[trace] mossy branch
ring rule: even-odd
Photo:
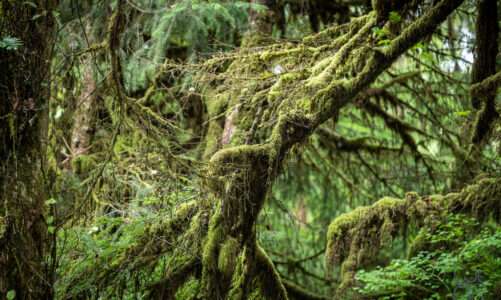
[[[495,89],[497,89],[501,84],[501,70],[493,75],[490,76],[486,78],[482,81],[471,85],[470,92],[471,94],[475,96],[483,94],[488,91]]]
[[[501,196],[501,179],[480,179],[476,184],[468,186],[459,193],[453,193],[443,196],[436,195],[421,197],[414,193],[408,193],[405,199],[384,198],[372,205],[358,208],[337,218],[330,224],[327,237],[328,243],[326,253],[326,258],[328,266],[341,265],[341,283],[337,291],[338,296],[344,295],[355,282],[355,274],[357,270],[373,261],[382,247],[390,245],[392,240],[411,223],[420,227],[427,219],[447,212],[468,214],[482,220],[492,217],[499,222],[501,221],[501,205],[498,200]]]

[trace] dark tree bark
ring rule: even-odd
[[[490,76],[496,73],[496,60],[498,53],[498,36],[499,32],[498,15],[498,6],[496,0],[483,0],[478,2],[478,14],[476,26],[476,39],[475,60],[472,69],[472,84],[478,83]],[[488,133],[493,120],[499,117],[495,107],[496,92],[497,88],[493,88],[479,95],[472,94],[472,107],[476,110],[480,111],[471,138],[472,144],[481,144]]]
[[[16,50],[0,49],[0,115],[2,119],[0,126],[0,298],[5,299],[8,292],[16,294],[16,299],[48,299],[52,297],[51,281],[44,263],[46,256],[48,237],[44,216],[44,205],[47,195],[44,182],[45,156],[45,147],[47,140],[48,105],[50,94],[50,57],[55,25],[52,12],[58,0],[34,1],[35,6],[27,2],[3,0],[0,3],[0,37],[10,36],[20,39],[23,44]]]
[[[456,179],[453,185],[453,189],[459,189],[474,178],[478,173],[481,166],[479,159],[483,146],[488,138],[489,133],[495,120],[499,118],[499,114],[496,110],[495,103],[496,98],[497,84],[479,92],[472,90],[471,101],[471,105],[474,110],[472,118],[468,123],[464,132],[467,157],[459,157]],[[498,52],[498,37],[499,31],[498,16],[497,12],[498,8],[496,0],[484,0],[477,3],[478,13],[476,23],[476,36],[475,59],[473,63],[471,77],[472,84],[478,84],[496,73],[496,60]]]

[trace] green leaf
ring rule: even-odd
[[[469,115],[470,115],[471,111],[469,110],[465,111],[457,111],[456,110],[455,115],[462,117],[465,117]]]
[[[45,203],[47,206],[54,205],[58,202],[53,198],[51,198],[47,200],[46,199]]]
[[[52,216],[48,216],[47,219],[47,224],[53,224],[54,220],[54,217]]]
[[[15,299],[16,295],[16,294],[15,290],[9,290],[7,293],[6,298],[7,296],[7,300],[11,300]]]
[[[55,227],[53,226],[49,226],[48,225],[47,230],[50,234],[53,234],[55,231]]]
[[[22,46],[23,44],[21,40],[15,37],[7,36],[0,38],[0,48],[2,48],[8,50],[16,50]]]
[[[389,17],[389,21],[393,23],[397,23],[401,22],[401,18],[402,19],[399,13],[395,11],[391,11],[393,12],[390,12]]]

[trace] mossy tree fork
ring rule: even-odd
[[[271,261],[256,240],[255,224],[271,186],[291,148],[304,141],[323,123],[339,114],[340,110],[366,88],[402,54],[433,31],[463,2],[458,0],[443,0],[427,8],[425,13],[410,23],[406,29],[396,28],[394,37],[386,47],[376,47],[371,28],[388,24],[388,10],[404,12],[424,2],[414,1],[408,5],[383,5],[367,15],[352,21],[349,25],[327,30],[332,33],[337,31],[338,35],[323,42],[315,42],[315,38],[324,37],[322,33],[310,38],[314,45],[308,49],[303,45],[254,54],[268,64],[275,58],[285,55],[301,54],[312,57],[324,56],[324,60],[316,60],[311,66],[311,70],[294,77],[284,73],[271,87],[256,94],[266,100],[268,104],[276,107],[274,124],[268,136],[262,142],[252,144],[252,137],[238,132],[254,132],[253,122],[245,122],[244,112],[249,110],[245,103],[231,110],[229,125],[237,129],[225,132],[220,120],[213,120],[219,123],[209,128],[208,136],[215,135],[218,140],[224,135],[224,144],[213,143],[204,153],[209,160],[204,182],[210,196],[195,203],[190,203],[178,210],[176,217],[169,221],[168,232],[192,241],[184,243],[191,246],[190,254],[173,251],[180,258],[172,260],[164,280],[152,286],[152,297],[172,299],[182,283],[195,278],[200,282],[200,291],[193,298],[216,299],[289,299],[287,289]],[[114,64],[115,87],[121,95],[120,69],[119,64]],[[219,99],[242,99],[239,94],[223,93],[213,96]],[[120,28],[120,4],[111,28]],[[291,80],[296,87],[285,92],[282,85]],[[241,61],[235,60],[234,65],[245,65],[245,56]],[[111,46],[112,57],[116,55],[117,45]],[[225,83],[231,87],[231,80]],[[111,32],[117,36],[121,32]],[[228,107],[232,103],[222,103]]]

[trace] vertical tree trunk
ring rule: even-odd
[[[276,22],[283,35],[285,31],[285,17],[283,14],[283,8],[277,0],[251,0],[251,3],[265,7],[266,7],[266,11],[251,11],[249,18],[250,27],[249,31],[243,41],[243,44],[247,46],[257,46],[265,44],[270,40],[273,32],[273,26]]]
[[[68,166],[71,167],[76,174],[80,174],[82,170],[78,164],[71,164],[72,160],[82,155],[88,153],[95,128],[97,107],[97,86],[93,71],[92,65],[96,62],[92,53],[87,53],[82,60],[82,83],[81,92],[76,100],[75,110],[73,116],[73,123],[70,146],[71,154],[68,161]],[[93,43],[92,33],[90,24],[87,24],[86,28],[87,34],[90,38],[90,43]]]
[[[475,61],[472,67],[472,84],[481,82],[488,77],[496,73],[496,61],[498,53],[498,38],[499,32],[497,0],[483,0],[478,2],[478,14],[476,26],[476,38]],[[479,112],[477,119],[472,130],[471,141],[474,144],[482,144],[489,131],[491,125],[494,119],[498,117],[495,106],[496,90],[495,88],[482,95],[472,95],[472,107]]]
[[[50,281],[44,263],[47,247],[47,230],[43,215],[46,196],[46,188],[44,183],[45,149],[47,135],[48,105],[50,93],[49,86],[51,50],[54,27],[52,10],[56,7],[56,0],[35,1],[30,3],[19,1],[0,0],[0,37],[8,36],[20,39],[23,44],[16,50],[0,49],[0,115],[2,119],[0,126],[0,298],[4,299],[15,294],[17,299],[50,299],[52,294]]]
[[[471,104],[475,114],[467,125],[464,136],[467,147],[467,157],[459,159],[457,170],[457,174],[452,188],[459,189],[475,177],[478,173],[481,166],[479,159],[484,144],[487,139],[492,125],[499,116],[495,106],[496,88],[481,94],[472,94],[471,99]],[[477,3],[478,12],[476,24],[476,38],[475,59],[473,63],[471,77],[472,84],[478,83],[490,76],[496,73],[496,60],[498,52],[498,37],[499,31],[497,7],[497,0],[482,0]]]

